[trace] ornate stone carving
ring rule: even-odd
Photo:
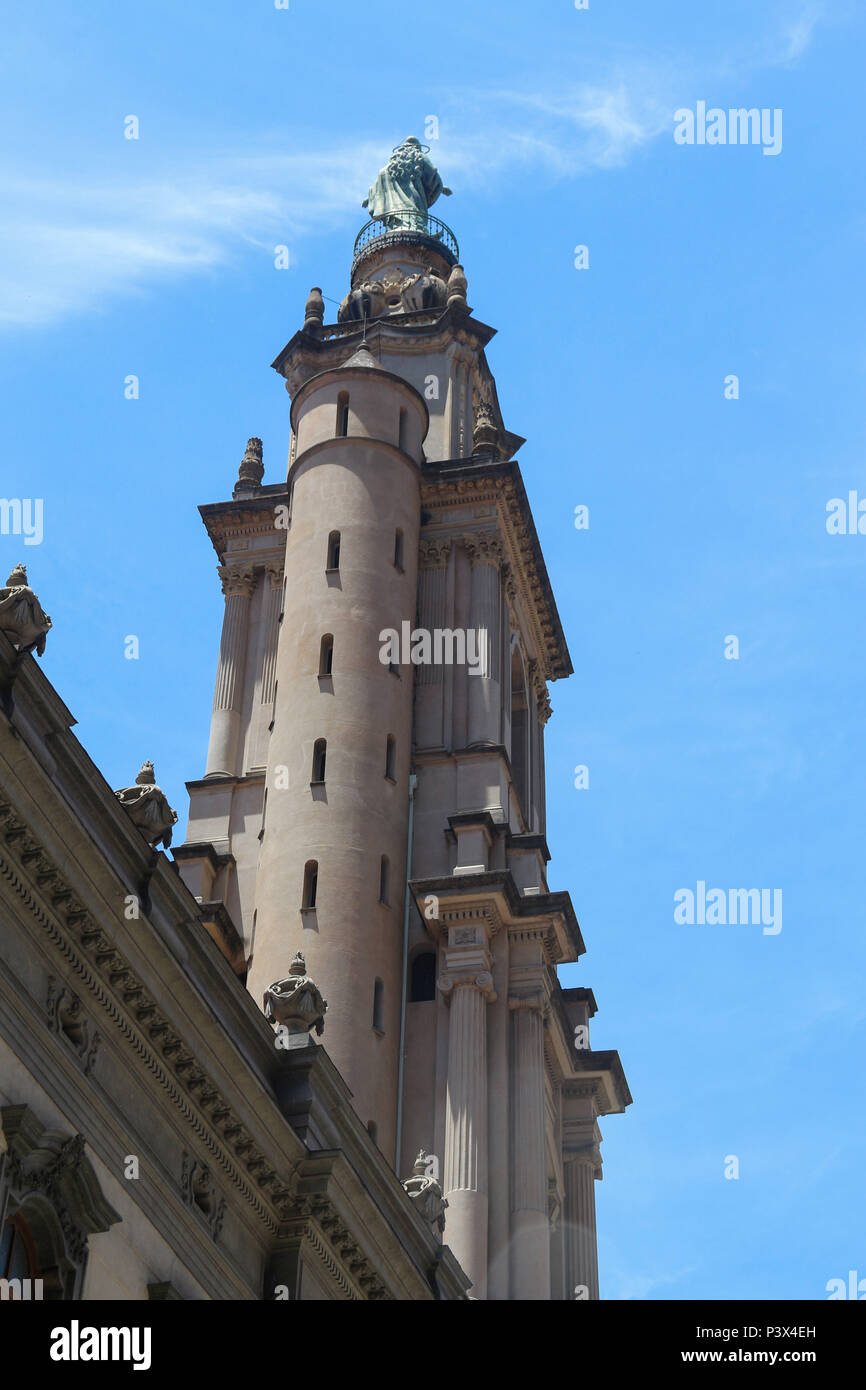
[[[464,535],[463,543],[470,556],[472,566],[482,563],[500,565],[503,560],[503,548],[501,539],[494,532],[486,532],[473,535]]]
[[[79,1297],[89,1234],[106,1231],[121,1218],[104,1198],[94,1171],[85,1153],[85,1140],[81,1133],[69,1136],[60,1131],[44,1128],[27,1105],[5,1107],[0,1113],[8,1147],[9,1216],[27,1206],[28,1201],[35,1193],[50,1203],[62,1234],[51,1251],[56,1263],[55,1276],[60,1297],[70,1299]]]
[[[245,453],[239,467],[238,479],[233,492],[234,497],[257,490],[261,487],[264,470],[262,458],[262,440],[256,437],[252,437],[248,440]]]
[[[226,1199],[217,1192],[210,1168],[184,1152],[182,1163],[181,1188],[183,1199],[188,1206],[198,1209],[207,1221],[215,1241],[219,1236],[225,1215]]]
[[[422,1147],[417,1157],[413,1169],[413,1174],[403,1185],[411,1201],[426,1222],[443,1233],[445,1228],[445,1212],[449,1202],[443,1198],[441,1184],[428,1173],[428,1157]]]
[[[142,832],[150,845],[155,848],[161,843],[168,849],[172,838],[172,829],[178,818],[177,813],[169,806],[166,796],[155,781],[153,762],[148,760],[141,767],[134,786],[117,790],[115,794],[128,813],[132,821]]]
[[[451,539],[442,537],[438,538],[421,539],[419,548],[421,564],[428,567],[445,566],[447,563],[451,548]]]
[[[376,318],[384,314],[386,306],[386,290],[381,281],[364,281],[360,286],[351,289],[341,302],[338,312],[338,321],[341,322]]]
[[[59,986],[56,978],[50,975],[46,1006],[51,1031],[66,1038],[71,1044],[82,1063],[85,1075],[89,1075],[92,1070],[101,1041],[100,1035],[92,1026],[84,1014],[80,997],[66,987]]]
[[[418,271],[414,274],[403,279],[400,289],[400,293],[403,306],[406,310],[412,311],[442,306],[445,302],[447,290],[446,283],[433,270],[431,266],[424,271]]]
[[[474,424],[473,429],[473,454],[494,452],[498,441],[498,431],[495,424],[492,404],[486,395],[475,391],[473,395]]]
[[[255,580],[253,566],[248,564],[241,565],[218,566],[217,570],[221,581],[222,591],[226,598],[236,595],[251,597],[255,589]]]
[[[0,589],[0,628],[23,656],[34,650],[40,656],[44,653],[47,633],[52,626],[52,620],[43,610],[35,593],[28,585],[26,567],[19,563],[9,575],[5,586]]]
[[[281,1025],[291,1033],[309,1033],[312,1028],[320,1037],[324,1029],[324,1015],[328,1007],[318,989],[306,973],[305,957],[299,951],[294,957],[289,970],[289,976],[271,985],[264,996],[264,1013],[269,1022]]]
[[[132,1050],[135,1064],[149,1068],[199,1140],[212,1151],[228,1179],[271,1233],[275,1233],[295,1199],[274,1168],[264,1162],[247,1129],[240,1123],[177,1034],[163,1016],[118,949],[75,896],[67,883],[8,803],[0,802],[0,844],[12,847],[25,876],[21,878],[6,858],[0,853],[0,872],[45,932],[52,950],[58,952],[89,990]],[[211,1112],[225,1111],[225,1121],[217,1126]],[[35,896],[25,878],[38,885],[42,898]],[[45,910],[43,901],[50,904],[50,913]]]

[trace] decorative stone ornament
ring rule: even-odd
[[[115,794],[128,813],[133,823],[141,830],[151,847],[156,848],[161,842],[166,849],[171,845],[172,829],[178,818],[177,813],[170,807],[163,791],[155,782],[153,762],[146,760],[138,773],[135,786],[117,790]]]
[[[264,471],[262,456],[262,440],[254,437],[248,440],[245,453],[239,468],[238,479],[233,492],[234,497],[256,491],[260,488]]]
[[[299,951],[292,960],[288,977],[271,985],[264,995],[264,1013],[269,1022],[276,1023],[291,1033],[309,1033],[313,1028],[320,1037],[324,1029],[324,1015],[328,1007],[318,989],[306,973],[305,957]]]
[[[40,657],[44,652],[47,632],[52,626],[52,620],[43,610],[35,593],[28,585],[26,567],[19,563],[9,575],[5,586],[0,589],[0,627],[22,656],[35,650]]]
[[[381,281],[364,281],[360,286],[350,290],[341,303],[338,312],[338,322],[369,320],[383,315],[386,308],[386,289]]]
[[[323,324],[325,307],[321,287],[312,287],[305,305],[305,315],[304,326],[307,330]]]
[[[445,1228],[445,1211],[448,1206],[448,1200],[443,1198],[441,1184],[428,1173],[429,1159],[422,1147],[417,1157],[413,1169],[413,1175],[403,1184],[405,1191],[423,1219],[442,1233]]]
[[[451,270],[447,285],[447,303],[449,307],[458,306],[466,307],[468,284],[464,269],[458,262]]]
[[[497,442],[497,431],[494,421],[492,405],[487,399],[480,397],[475,400],[474,415],[473,442],[473,454],[485,454],[495,450]]]

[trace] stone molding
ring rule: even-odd
[[[58,869],[8,804],[0,804],[0,877],[6,879],[70,967],[120,1033],[124,1046],[136,1055],[136,1064],[145,1066],[168,1095],[199,1140],[268,1230],[276,1234],[281,1221],[291,1213],[294,1197],[290,1187],[264,1158],[247,1130],[135,974],[127,960],[75,896]],[[35,892],[4,856],[3,849],[13,849],[23,874],[35,881]]]

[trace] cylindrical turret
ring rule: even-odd
[[[380,660],[380,633],[415,621],[420,517],[420,465],[428,418],[425,404],[413,386],[384,370],[363,345],[344,366],[315,375],[298,390],[291,413],[298,446],[290,474],[291,514],[285,561],[285,600],[277,663],[277,690],[270,748],[250,988],[257,999],[285,973],[296,950],[303,950],[308,971],[328,1002],[323,1043],[353,1092],[359,1116],[374,1127],[380,1147],[393,1160],[396,1105],[408,795],[411,750],[414,667]]]

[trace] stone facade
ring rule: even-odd
[[[584,944],[568,894],[548,891],[543,730],[551,712],[547,685],[573,670],[515,455],[524,441],[506,429],[484,350],[494,333],[468,308],[466,274],[447,244],[407,228],[359,241],[338,323],[324,324],[321,294],[311,290],[302,327],[273,362],[293,401],[286,487],[249,485],[231,501],[201,508],[224,578],[230,576],[210,746],[228,749],[191,785],[189,841],[176,852],[185,881],[201,902],[222,901],[233,918],[257,1001],[299,950],[330,1005],[324,1045],[351,1089],[356,1111],[397,1173],[409,1175],[422,1148],[436,1168],[447,1207],[445,1236],[481,1300],[597,1298],[594,1180],[601,1176],[598,1117],[625,1109],[631,1099],[617,1054],[589,1047],[590,991],[560,989],[555,967],[578,959]],[[485,661],[474,674],[467,660],[382,660],[383,633],[484,633]]]
[[[244,988],[224,908],[195,901],[167,855],[154,850],[71,733],[72,716],[31,655],[23,658],[0,632],[0,683],[9,696],[0,724],[0,1228],[7,1249],[18,1241],[27,1276],[40,1279],[45,1299],[318,1300],[417,1300],[464,1298],[467,1279],[412,1202],[352,1108],[348,1090],[323,1046],[280,1049],[259,1005]]]

